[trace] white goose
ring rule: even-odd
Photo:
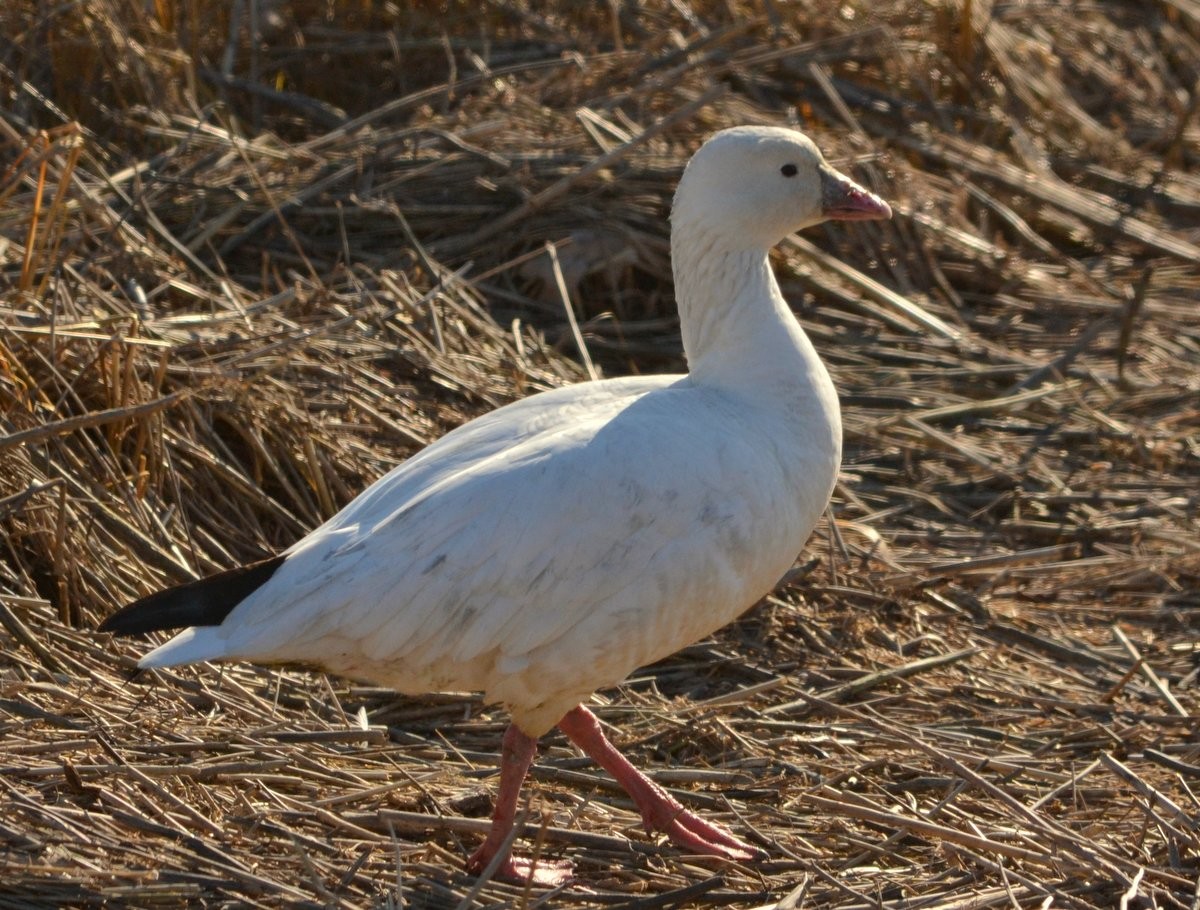
[[[691,373],[588,382],[532,396],[479,418],[450,433],[375,483],[335,516],[276,558],[151,595],[111,615],[99,628],[122,635],[188,627],[138,661],[143,668],[207,661],[302,662],[406,692],[477,690],[509,710],[513,721],[503,739],[500,782],[491,832],[466,865],[478,872],[497,856],[513,826],[518,794],[540,737],[556,726],[619,781],[639,806],[648,830],[657,830],[688,851],[747,861],[760,851],[686,810],[627,761],[606,739],[595,716],[583,704],[592,692],[715,631],[764,596],[792,564],[829,501],[841,455],[841,425],[836,393],[823,364],[783,298],[768,263],[768,249],[787,233],[825,221],[889,218],[889,205],[833,169],[807,136],[781,128],[747,127],[719,131],[694,155],[681,178],[672,213],[672,257],[683,342]],[[570,878],[569,864],[530,862],[510,855],[500,858],[500,875],[552,885]]]

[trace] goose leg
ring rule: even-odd
[[[536,740],[523,733],[515,724],[511,724],[504,735],[501,753],[501,773],[491,827],[483,843],[466,862],[467,871],[479,875],[503,847],[514,825],[520,789],[536,752]],[[503,859],[496,873],[497,878],[522,883],[529,881],[541,887],[558,887],[572,878],[572,867],[568,861],[555,862],[539,859],[536,864],[530,859],[510,855]]]
[[[658,785],[633,766],[604,735],[597,717],[585,707],[578,706],[563,717],[558,726],[577,746],[615,778],[640,809],[647,832],[660,831],[680,847],[698,854],[719,856],[738,862],[764,858],[763,852],[737,838],[723,826],[707,821],[686,809]]]

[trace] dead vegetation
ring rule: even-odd
[[[0,9],[0,289],[0,906],[146,905],[759,907],[1197,907],[1200,870],[1200,631],[1200,8],[1194,0],[998,5],[984,1],[672,3],[428,5],[188,2],[44,4],[18,0]],[[758,868],[723,867],[647,841],[623,794],[552,736],[533,771],[531,828],[579,867],[578,885],[550,896],[471,879],[460,870],[487,817],[503,714],[464,696],[405,698],[314,674],[206,667],[159,673],[151,685],[124,680],[138,647],[101,640],[88,630],[112,608],[155,587],[259,557],[288,544],[426,441],[495,404],[587,376],[680,368],[663,220],[681,164],[709,131],[733,123],[792,121],[814,135],[833,160],[894,203],[894,221],[817,229],[780,247],[781,282],[834,372],[847,414],[847,455],[832,514],[805,566],[739,623],[596,699],[621,744],[677,793],[765,845],[771,859]],[[554,282],[545,243],[556,243],[570,306]]]

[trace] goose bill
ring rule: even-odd
[[[827,219],[848,221],[889,219],[892,215],[892,211],[888,203],[843,175],[831,168],[821,168],[822,194],[822,212]]]

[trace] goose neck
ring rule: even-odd
[[[691,373],[697,381],[720,374],[731,379],[740,376],[751,382],[760,370],[793,371],[802,362],[816,356],[782,296],[770,266],[766,249],[737,247],[698,230],[677,230],[672,241],[672,259],[683,344]]]

